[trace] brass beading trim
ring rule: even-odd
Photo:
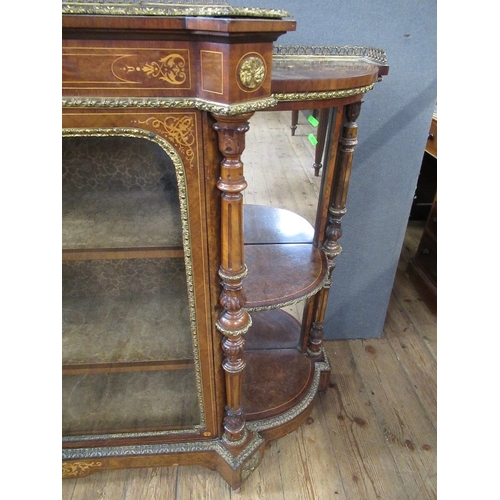
[[[62,102],[63,108],[133,108],[183,109],[196,109],[224,116],[231,116],[263,110],[273,107],[277,105],[277,100],[273,96],[254,100],[236,104],[223,104],[197,98],[151,98],[129,97],[125,98],[115,97],[74,97],[63,97]]]
[[[62,450],[63,460],[80,460],[100,458],[108,458],[138,455],[143,456],[162,454],[206,452],[215,451],[234,471],[243,465],[250,456],[264,443],[264,439],[259,434],[255,434],[251,442],[244,448],[240,454],[235,457],[228,451],[222,439],[183,443],[175,443],[140,445],[111,446],[65,449]]]
[[[347,213],[347,209],[346,208],[342,208],[338,209],[333,207],[334,206],[330,206],[328,210],[328,212],[334,216],[342,216],[346,214]]]
[[[193,16],[216,17],[250,17],[279,19],[292,17],[286,10],[245,7],[232,7],[225,2],[220,1],[214,2],[180,2],[165,0],[109,0],[105,1],[91,0],[64,0],[62,4],[62,14],[73,15],[104,15],[127,16]]]
[[[325,276],[318,286],[305,295],[301,296],[298,298],[269,305],[251,307],[245,307],[246,310],[250,312],[264,311],[278,309],[294,305],[306,299],[311,297],[324,287],[328,279],[327,274]]]
[[[248,269],[246,265],[245,263],[243,269],[240,273],[233,275],[228,274],[226,273],[221,269],[219,269],[218,274],[221,279],[227,282],[230,282],[239,281],[246,277],[248,273]]]
[[[373,47],[365,46],[326,46],[320,45],[316,46],[300,45],[281,45],[277,44],[273,46],[273,59],[290,58],[300,58],[305,57],[309,59],[313,56],[314,58],[343,59],[362,58],[367,59],[375,63],[383,65],[387,65],[387,56],[385,50]]]
[[[323,100],[343,98],[350,97],[361,94],[373,89],[375,84],[373,83],[369,85],[357,88],[340,90],[325,91],[294,93],[276,93],[272,95],[278,102],[291,101],[302,101]]]
[[[230,330],[225,328],[221,325],[220,325],[219,321],[216,322],[216,326],[217,330],[227,337],[234,337],[242,335],[244,335],[248,332],[252,325],[252,319],[250,315],[249,316],[249,320],[247,324],[242,328],[237,330]],[[231,373],[236,373],[242,370],[238,370]]]

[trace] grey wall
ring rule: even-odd
[[[436,101],[436,0],[359,0],[355,2],[336,0],[229,0],[230,5],[237,6],[279,8],[289,11],[297,22],[297,30],[280,37],[277,43],[319,45],[364,45],[386,49],[390,70],[389,75],[365,96],[358,124],[359,145],[355,149],[354,164],[347,202],[347,213],[343,220],[342,253],[337,259],[337,267],[334,272],[334,285],[330,293],[325,324],[325,339],[380,337],[382,330],[430,124]]]

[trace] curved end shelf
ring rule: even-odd
[[[243,381],[243,392],[242,403],[247,421],[253,421],[268,418],[283,413],[295,405],[304,397],[312,383],[314,374],[314,363],[295,349],[279,349],[266,351],[250,351],[246,353],[247,365],[244,372]]]
[[[297,320],[287,313],[281,310],[252,313],[253,324],[247,335],[247,346],[245,350],[246,366],[243,377],[243,406],[247,421],[260,420],[280,415],[289,410],[305,397],[313,382],[315,368],[314,363],[297,349],[300,335],[301,325]]]
[[[270,245],[249,246],[245,248],[245,258],[249,272],[244,281],[244,286],[247,296],[246,308],[250,311],[254,311],[284,307],[310,296],[322,288],[327,271],[327,261],[323,252],[311,244],[278,244]]]
[[[327,262],[324,253],[313,245],[314,229],[306,219],[290,211],[268,206],[244,205],[245,249],[245,259],[249,272],[243,283],[248,298],[245,307],[250,311],[256,311],[283,307],[303,299],[315,293],[322,288],[327,271]]]

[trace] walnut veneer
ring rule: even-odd
[[[356,47],[286,47],[273,45],[280,35],[296,28],[286,12],[261,9],[234,9],[221,2],[204,6],[174,4],[166,0],[63,3],[63,477],[75,477],[110,468],[198,464],[216,470],[236,489],[260,462],[266,443],[296,429],[310,414],[316,392],[328,388],[330,367],[322,345],[324,316],[341,232],[362,97],[388,71],[383,50]],[[266,109],[293,110],[323,108],[328,119],[327,149],[315,226],[289,211],[242,203],[247,184],[241,159],[253,113]],[[291,316],[282,308],[304,301],[302,322]]]

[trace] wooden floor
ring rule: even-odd
[[[405,275],[406,264],[416,250],[423,223],[409,222],[382,336],[378,339],[325,342],[332,367],[331,387],[326,393],[318,395],[311,422],[285,437],[269,444],[261,464],[243,485],[240,492],[233,492],[218,474],[198,466],[100,472],[84,478],[63,481],[62,496],[63,500],[144,500],[148,499],[177,500],[255,500],[326,500],[339,499],[362,500],[424,500],[437,498],[436,377],[436,360],[437,338],[436,318],[426,307]],[[245,201],[251,203],[266,203],[295,211],[309,220],[314,220],[314,203],[320,180],[312,175],[313,148],[306,138],[312,130],[302,117],[295,137],[290,137],[289,127],[290,113],[261,113],[253,117],[247,139],[248,148],[244,158],[248,183]],[[272,141],[273,155],[269,148],[269,136],[281,132],[282,141]]]

